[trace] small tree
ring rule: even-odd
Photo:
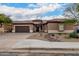
[[[77,3],[76,11],[79,12],[79,3]]]
[[[75,19],[65,19],[64,22],[66,24],[74,24],[78,21]]]
[[[12,24],[12,20],[7,16],[3,14],[0,14],[0,24],[4,24],[4,25],[6,28],[7,30],[9,25],[10,26]]]
[[[79,4],[73,3],[72,4],[68,4],[67,8],[64,10],[64,16],[71,18],[78,19],[79,13],[78,15],[77,8],[78,10],[77,5]]]
[[[7,16],[3,14],[0,14],[0,23],[9,24],[13,23],[12,22],[12,20]]]

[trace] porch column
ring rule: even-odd
[[[30,33],[34,32],[33,31],[33,26],[31,24],[30,29]]]
[[[33,31],[34,30],[30,30],[31,34]]]
[[[14,25],[12,31],[14,34],[15,30],[15,26]]]

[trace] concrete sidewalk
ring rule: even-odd
[[[0,45],[3,45],[1,46],[5,48],[1,49],[0,50],[0,55],[5,56],[3,55],[10,56],[15,56],[15,55],[19,56],[23,55],[24,56],[28,56],[26,55],[31,56],[46,56],[44,55],[48,56],[52,56],[59,55],[57,56],[61,55],[59,56],[67,55],[65,56],[70,55],[71,56],[72,55],[76,55],[74,56],[78,55],[79,57],[79,42],[52,42],[40,40],[34,39],[18,39],[20,40],[15,40],[11,41],[13,40],[9,41],[11,40],[5,40],[8,42],[5,42],[5,45],[1,44]]]
[[[4,40],[0,40],[0,49],[6,49],[19,48],[78,48],[79,50],[79,42],[51,42],[42,40],[34,39],[24,39],[10,40],[6,39]]]
[[[12,48],[78,48],[79,50],[79,42],[52,42],[40,40],[34,39],[29,39],[27,40],[19,40],[15,43],[13,43],[15,44],[10,47]]]

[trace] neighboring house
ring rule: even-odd
[[[12,32],[12,27],[13,26],[9,25],[0,24],[0,33],[5,32]]]
[[[22,32],[27,33],[38,32],[42,32],[55,33],[61,33],[59,32],[65,33],[69,33],[74,31],[74,24],[64,24],[64,23],[63,19],[54,19],[52,20],[35,20],[21,21],[14,21],[13,24],[13,28],[12,32]]]
[[[79,24],[75,24],[75,30],[78,34],[79,32]]]

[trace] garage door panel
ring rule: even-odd
[[[29,26],[16,26],[15,28],[15,32],[30,32],[29,29],[30,31]]]

